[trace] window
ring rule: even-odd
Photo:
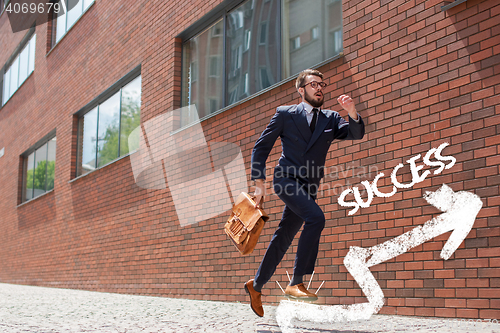
[[[288,77],[301,71],[302,70],[313,66],[337,55],[342,51],[342,39],[338,39],[339,35],[335,35],[335,31],[340,31],[340,38],[342,35],[342,2],[338,0],[304,1],[285,0],[283,7],[288,16],[283,18],[283,22],[284,36],[291,37],[283,40],[292,42],[291,38],[300,38],[300,42],[296,42],[288,47],[291,52],[283,54],[284,68],[284,77]],[[324,17],[317,13],[325,13]],[[293,24],[296,22],[301,22],[301,24]]]
[[[198,71],[197,66],[197,62],[195,61],[191,63],[190,79],[192,82],[196,82],[197,80]]]
[[[208,74],[212,77],[217,77],[220,75],[219,66],[219,58],[221,57],[215,56],[211,56],[210,59],[210,74]]]
[[[24,43],[22,45],[21,51],[15,54],[9,66],[7,66],[4,72],[3,78],[2,101],[2,106],[6,103],[34,70],[35,62],[35,54],[36,34],[34,34]]]
[[[296,37],[291,39],[290,46],[291,44],[291,50],[295,50],[299,48],[300,48],[300,36],[298,36]]]
[[[23,183],[23,201],[28,201],[47,192],[52,190],[54,187],[56,153],[56,137],[52,135],[51,139],[43,141],[41,144],[37,144],[34,148],[30,149],[30,153],[25,154],[24,162]]]
[[[246,95],[250,94],[249,93],[249,84],[250,86],[249,78],[249,74],[248,72],[244,74],[244,78],[243,93]]]
[[[263,67],[260,70],[260,75],[261,89],[264,89],[271,85],[269,80],[267,72],[267,68]]]
[[[128,136],[136,127],[140,126],[141,84],[141,76],[139,75],[132,80],[124,78],[125,84],[117,84],[116,88],[112,89],[110,93],[107,92],[103,95],[110,96],[102,100],[98,100],[90,104],[95,106],[79,118],[77,177],[101,167],[129,153],[128,142]]]
[[[52,46],[54,46],[66,33],[78,20],[94,1],[95,0],[65,0],[63,1],[55,1],[60,4],[60,7],[64,10],[60,10],[55,19],[52,26],[53,31]]]
[[[251,31],[252,30],[248,29],[246,30],[245,31],[245,38],[244,42],[245,48],[244,50],[246,51],[250,49],[251,37]]]
[[[262,22],[260,28],[260,42],[258,42],[262,45],[265,45],[267,40],[267,22]]]
[[[318,39],[319,37],[319,28],[316,26],[311,29],[311,38],[314,39]]]
[[[4,12],[3,11],[9,2],[9,0],[0,0],[0,14]]]
[[[184,90],[184,105],[196,104],[200,117],[211,113],[213,106],[217,111],[222,105],[222,94],[223,76],[220,70],[223,66],[218,67],[218,60],[222,59],[223,47],[223,21],[219,20],[209,28],[187,41],[183,49],[184,63],[189,64],[189,68],[184,69],[197,79],[194,82],[187,77],[184,79],[190,84]],[[182,114],[182,125],[189,123],[192,118]],[[207,103],[209,98],[217,100],[214,107],[214,102]],[[198,65],[193,67],[194,62]]]
[[[307,68],[313,67],[338,55],[342,50],[342,8],[340,0],[319,0],[311,1],[289,0],[254,0],[238,1],[224,1],[214,12],[226,13],[216,17],[205,17],[178,37],[183,38],[182,106],[195,104],[200,119],[213,113],[214,103],[207,103],[208,99],[217,100],[217,111],[241,100],[294,75]],[[189,121],[189,117],[183,118],[181,124],[186,125]],[[201,22],[214,22],[207,26]]]

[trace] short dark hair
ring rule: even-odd
[[[319,78],[323,79],[323,74],[317,70],[313,69],[306,69],[299,73],[299,74],[296,80],[296,89],[297,89],[304,86],[304,83],[307,76],[311,75],[321,77]]]

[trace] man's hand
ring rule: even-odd
[[[353,101],[348,95],[341,95],[337,100],[344,110],[346,110],[351,118],[354,120],[358,120],[358,117],[354,102]]]
[[[260,203],[261,199],[264,200],[265,196],[265,192],[266,192],[265,188],[265,184],[264,179],[256,179],[255,182],[255,186],[254,199],[256,204],[256,208],[261,208]]]

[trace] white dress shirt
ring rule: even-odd
[[[303,102],[301,102],[302,106],[303,106],[305,111],[306,111],[306,116],[309,126],[313,118],[314,114],[312,111],[313,109],[313,105],[312,107],[309,103]],[[358,119],[356,120],[353,119],[355,122],[359,122],[360,116],[358,112]],[[315,108],[318,109],[320,113],[321,112],[322,112],[321,108]],[[348,117],[352,119],[352,118],[350,116]],[[318,114],[318,119],[319,117],[319,113]],[[317,123],[317,120],[316,121]]]

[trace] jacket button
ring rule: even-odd
[[[301,157],[305,156],[303,155],[305,154],[301,154]]]

